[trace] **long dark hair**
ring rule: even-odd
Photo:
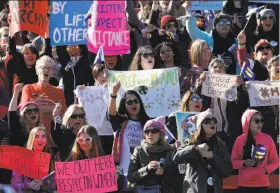
[[[179,48],[174,44],[170,42],[164,42],[162,43],[161,43],[155,47],[154,51],[156,55],[156,61],[154,62],[158,63],[163,66],[164,64],[160,57],[160,49],[164,46],[171,48],[174,54],[173,61],[174,61],[174,65],[176,66],[180,66],[182,63],[180,52]]]
[[[147,114],[144,107],[143,103],[140,96],[136,91],[132,90],[127,90],[124,95],[120,101],[118,112],[121,115],[125,115],[128,119],[130,116],[126,108],[126,104],[127,96],[130,95],[134,95],[139,100],[140,104],[140,108],[138,116],[138,120],[139,120],[142,126],[144,126],[146,122],[150,119],[151,119]]]

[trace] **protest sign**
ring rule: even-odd
[[[9,1],[9,6],[12,20],[11,23],[10,27],[11,35],[12,37],[16,32],[23,31],[30,31],[35,33],[43,37],[45,36],[46,28],[47,25],[46,20],[47,15],[48,1],[26,0],[11,0],[13,1]]]
[[[118,91],[117,104],[118,104],[123,95],[126,90],[135,90],[140,96],[143,102],[145,109],[147,113],[150,117],[167,116],[171,113],[179,109],[181,100],[179,83],[178,72],[178,68],[167,68],[165,69],[148,70],[132,71],[109,71],[109,91],[111,94],[112,90],[113,84],[120,80],[121,86],[119,93]]]
[[[60,193],[81,193],[79,192],[86,193],[102,193],[116,191],[117,189],[117,181],[116,170],[113,157],[111,155],[105,156],[92,159],[87,159],[68,162],[55,162],[55,167],[57,190]]]
[[[195,123],[192,122],[189,118],[198,114],[199,113],[193,112],[176,112],[175,116],[176,120],[177,128],[178,140],[182,142],[187,138],[195,131],[196,127]]]
[[[192,10],[219,10],[219,11],[223,9],[223,1],[191,1],[191,6],[187,9],[191,11]]]
[[[279,0],[249,0],[249,2],[261,3],[272,4],[279,4]]]
[[[233,75],[223,74],[212,74],[206,73],[206,78],[202,86],[202,94],[211,97],[216,98],[220,98],[225,99],[229,101],[233,101],[237,99],[237,87],[236,82],[237,76]]]
[[[48,175],[50,162],[50,154],[42,152],[40,152],[29,150],[25,148],[16,146],[7,146],[1,145],[0,148],[0,168],[3,168],[11,170],[16,172],[22,175],[29,177],[33,179],[40,179]]]
[[[130,32],[127,28],[126,12],[125,7],[125,0],[120,0],[118,1],[94,1],[91,12],[91,17],[90,21],[92,23],[88,29],[88,47],[89,51],[93,53],[97,53],[100,46],[103,46],[104,51],[105,55],[113,55],[130,54]]]
[[[52,13],[50,16],[50,38],[52,46],[67,45],[78,45],[87,44],[87,32],[88,28],[87,23],[85,20],[89,8],[93,2],[92,0],[68,1],[62,1],[52,0],[51,2],[53,9]]]
[[[93,86],[89,86],[91,87],[86,87],[82,89],[79,89],[75,90],[75,93],[78,98],[79,104],[82,104],[84,108],[86,115],[87,122],[97,128],[100,128],[103,122],[106,115],[107,110],[109,101],[108,89],[103,87]]]
[[[279,99],[280,85],[279,81],[249,81],[249,85],[248,92],[250,101],[250,105],[251,107],[258,106],[268,106],[279,105]]]

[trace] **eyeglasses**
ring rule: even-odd
[[[196,102],[196,101],[203,102],[203,99],[199,97],[193,96],[189,99],[191,99],[191,101]]]
[[[150,129],[152,130],[147,130],[143,132],[146,134],[151,134],[149,133],[155,134],[161,132],[157,129]]]
[[[28,115],[31,115],[33,111],[36,115],[37,114],[39,113],[39,109],[37,108],[33,108],[35,109],[26,109],[25,113]]]
[[[144,58],[152,57],[153,59],[155,56],[155,54],[153,53],[146,53],[142,54]]]
[[[272,16],[263,16],[262,18],[261,16],[261,20],[265,20],[270,19],[268,20],[273,20],[275,18]]]
[[[206,124],[210,124],[212,121],[215,125],[217,123],[217,119],[214,117],[210,118],[208,118],[204,119],[202,123]]]
[[[260,51],[264,51],[265,49],[268,50],[272,50],[271,46],[267,46],[263,47],[259,47],[257,48],[257,52]]]
[[[128,105],[132,105],[134,102],[134,104],[138,104],[139,102],[139,100],[137,99],[133,99],[135,100],[130,100],[126,101],[127,106]]]
[[[84,119],[85,118],[85,114],[73,114],[69,117],[72,119],[76,119],[79,118],[80,119]]]
[[[79,143],[88,143],[92,142],[92,137],[84,137],[86,138],[78,137],[80,138],[76,138],[76,141]]]
[[[255,124],[259,124],[259,123],[263,124],[264,123],[264,119],[260,119],[256,118],[253,120],[255,123]]]
[[[177,28],[177,27],[176,23],[173,24],[169,23],[167,25],[166,23],[166,28],[170,29],[173,28]]]
[[[229,25],[227,26],[231,25],[231,22],[229,20],[219,20],[218,24],[219,23],[221,25]]]

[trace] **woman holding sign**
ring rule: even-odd
[[[175,192],[170,184],[172,176],[176,178],[172,165],[174,166],[172,159],[174,151],[173,149],[164,138],[165,134],[165,129],[158,119],[148,120],[144,127],[144,140],[141,145],[134,149],[134,152],[131,158],[128,173],[128,180],[133,183],[136,183],[137,191],[139,193],[151,192],[156,193],[170,193]]]
[[[21,193],[38,191],[41,193],[47,193],[47,187],[44,187],[41,179],[32,179],[25,176],[23,176],[15,172],[13,172],[12,180],[11,181],[11,185],[15,190],[17,193]],[[27,149],[42,152],[51,153],[51,149],[49,145],[50,141],[46,132],[46,129],[43,127],[36,127],[31,130],[26,147]],[[52,161],[55,158],[51,157],[50,170],[48,171],[52,171],[54,168]]]
[[[115,139],[114,140],[112,153],[116,164],[119,165],[120,172],[120,176],[119,181],[124,181],[127,175],[128,171],[128,167],[130,162],[130,158],[134,150],[134,148],[138,147],[143,139],[143,127],[146,122],[150,119],[146,113],[143,103],[138,93],[133,90],[126,91],[120,102],[119,108],[117,113],[116,100],[117,94],[121,86],[119,81],[113,85],[113,91],[110,96],[111,96],[109,107],[110,122],[111,122],[114,131],[116,131]],[[117,187],[121,190],[126,189],[127,184],[124,184],[125,187],[123,187],[123,182]]]
[[[186,140],[182,146],[178,150],[173,159],[178,164],[186,163],[186,169],[185,178],[183,184],[183,192],[202,193],[223,193],[223,179],[230,175],[232,170],[232,166],[229,153],[225,144],[222,140],[217,137],[217,120],[210,109],[197,115],[196,125],[197,131],[191,136],[189,140]]]
[[[80,128],[75,139],[73,147],[67,160],[68,161],[72,161],[86,159],[95,158],[100,157],[105,155],[96,129],[92,126],[88,125],[84,125],[84,126]]]
[[[236,140],[233,148],[231,157],[234,169],[238,169],[238,175],[237,179],[238,193],[267,193],[267,188],[270,184],[269,182],[268,175],[273,171],[279,167],[279,160],[276,149],[275,145],[272,139],[269,135],[262,133],[262,129],[264,120],[260,112],[253,110],[246,110],[242,116],[243,134],[239,136]]]

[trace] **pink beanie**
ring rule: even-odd
[[[161,133],[164,134],[165,134],[165,117],[163,116],[159,116],[161,117],[156,117],[158,118],[154,119],[147,121],[145,125],[144,124],[144,128],[143,130],[145,131],[150,129],[153,128],[160,130]]]

